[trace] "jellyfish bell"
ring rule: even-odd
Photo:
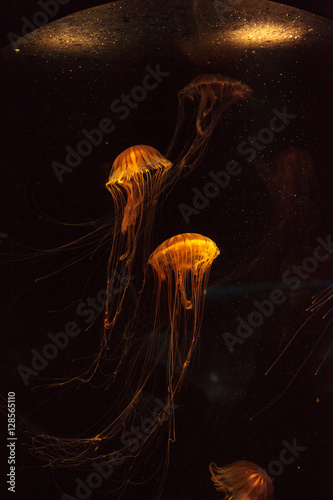
[[[167,267],[176,271],[182,268],[188,271],[193,269],[197,271],[202,267],[211,265],[212,261],[221,253],[215,243],[210,239],[199,234],[193,233],[184,233],[173,237],[160,244],[150,257],[148,263],[153,266],[156,272],[160,274],[162,279],[166,279]]]
[[[172,163],[168,160],[153,147],[145,145],[139,145],[130,147],[118,155],[113,164],[106,186],[116,200],[120,187],[125,191],[127,198],[122,220],[121,228],[121,232],[125,233],[129,228],[135,224],[139,213],[139,207],[142,205],[144,198],[158,193],[161,187],[161,183],[165,173],[172,167]],[[151,187],[149,181],[154,172],[154,182]]]
[[[214,483],[217,490],[222,491],[225,495],[225,500],[272,500],[274,495],[274,490],[272,482],[268,474],[256,464],[246,461],[238,461],[220,468],[213,462],[209,464],[211,478]]]
[[[192,300],[186,299],[186,287],[188,279],[196,280],[202,282],[205,273],[210,267],[213,261],[219,254],[219,250],[214,242],[208,238],[195,233],[185,233],[173,237],[167,240],[158,247],[149,258],[148,262],[153,268],[162,281],[169,279],[171,282],[171,273],[175,275],[177,285],[179,289],[181,301],[185,309],[192,309],[196,298],[194,295]],[[192,289],[193,294],[199,291],[199,290]]]
[[[170,287],[174,277],[176,285],[176,292],[175,299],[179,298],[185,309],[195,309],[196,303],[203,292],[205,295],[209,271],[214,260],[220,253],[219,249],[213,241],[207,237],[193,233],[184,233],[173,237],[162,243],[151,255],[147,262],[154,268],[159,290],[163,281],[167,281],[169,300],[173,298],[173,289]],[[189,286],[193,287],[191,291],[192,295],[190,301],[186,295],[186,288]]]
[[[252,94],[252,90],[245,84],[237,80],[217,74],[203,74],[196,77],[182,89],[178,92],[178,113],[177,124],[169,147],[167,151],[167,156],[171,158],[176,154],[178,144],[185,128],[186,119],[185,116],[185,106],[187,101],[195,102],[196,107],[191,120],[195,122],[195,129],[191,132],[193,138],[191,142],[187,141],[181,152],[177,157],[177,162],[181,168],[187,168],[192,169],[200,162],[206,151],[210,139],[213,132],[220,120],[223,113],[236,101],[242,99],[246,99]]]
[[[199,106],[196,121],[196,127],[199,134],[203,135],[215,127],[219,120],[222,113],[238,99],[245,99],[252,94],[252,90],[246,85],[241,82],[231,78],[217,74],[204,74],[195,78],[180,91],[180,95],[192,100],[199,98]],[[216,107],[216,113],[214,113],[214,107]]]

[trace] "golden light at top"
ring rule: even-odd
[[[59,29],[53,34],[51,29],[45,30],[45,34],[43,37],[42,44],[47,47],[54,49],[60,49],[65,52],[70,51],[77,51],[92,50],[101,45],[98,38],[98,33],[94,32],[89,32],[83,29],[79,32],[64,24],[63,25],[59,23]]]
[[[270,44],[273,45],[288,44],[298,42],[304,35],[307,30],[306,30],[305,26],[300,25],[294,26],[289,23],[263,23],[253,23],[239,27],[234,30],[228,30],[221,34],[221,38],[225,41],[233,42],[238,45],[253,47],[259,47]]]

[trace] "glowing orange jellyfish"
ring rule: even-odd
[[[218,491],[222,491],[225,495],[225,500],[269,500],[273,499],[274,493],[273,485],[271,479],[265,471],[255,464],[247,461],[238,461],[221,468],[214,463],[210,463],[209,467],[213,481]]]
[[[134,259],[139,241],[139,235],[143,233],[141,245],[142,254],[140,258],[146,261],[146,254],[150,239],[157,201],[172,167],[172,163],[159,153],[155,148],[145,145],[137,145],[129,148],[122,152],[114,161],[106,186],[113,198],[115,209],[115,224],[114,237],[107,268],[107,285],[108,299],[106,303],[104,341],[104,347],[108,345],[109,334],[106,332],[113,327],[121,309],[127,289],[130,284],[130,279],[126,281],[121,293],[113,297],[110,288],[115,272],[131,277]],[[136,288],[140,289],[144,281],[144,266],[143,269],[142,284],[136,283]],[[137,277],[137,281],[141,278]]]
[[[136,226],[138,217],[142,217],[142,209],[144,198],[147,202],[152,201],[156,201],[155,196],[156,192],[159,192],[166,171],[173,165],[154,148],[150,146],[141,145],[131,147],[122,152],[114,161],[106,187],[111,193],[114,198],[117,208],[119,200],[123,201],[122,196],[118,197],[120,187],[126,194],[126,205],[119,208],[124,209],[122,220],[121,231],[123,234]],[[152,176],[154,170],[154,180],[150,183]],[[121,258],[127,258],[128,253]]]
[[[179,103],[177,125],[170,145],[166,154],[170,158],[174,156],[174,151],[185,127],[185,102],[188,100],[196,102],[197,106],[195,114],[195,128],[192,141],[183,148],[181,153],[177,158],[180,167],[193,168],[199,163],[206,151],[211,136],[215,128],[219,122],[224,111],[228,108],[236,101],[241,99],[245,99],[251,95],[252,91],[249,87],[241,82],[228,77],[215,74],[204,74],[195,78],[181,90],[178,94]]]
[[[210,269],[214,260],[220,253],[215,243],[208,238],[199,234],[185,233],[173,237],[165,241],[153,252],[148,261],[155,271],[156,283],[156,300],[154,332],[161,314],[162,304],[166,303],[162,295],[162,288],[167,288],[167,305],[170,329],[167,333],[168,352],[167,367],[167,377],[169,401],[173,401],[175,394],[181,387],[186,368],[189,364],[199,336],[202,319],[204,301]]]

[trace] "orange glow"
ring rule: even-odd
[[[112,167],[108,182],[105,185],[115,199],[117,198],[119,184],[125,190],[127,198],[127,202],[124,211],[121,230],[123,234],[134,225],[143,202],[144,198],[151,195],[155,198],[155,193],[160,191],[162,183],[166,173],[172,166],[171,162],[165,158],[154,148],[150,146],[141,145],[128,148],[116,158]],[[154,193],[148,193],[149,186],[148,185],[154,170],[159,174],[158,179],[154,178]]]
[[[267,45],[274,46],[291,44],[302,39],[306,31],[305,27],[301,24],[296,26],[290,23],[272,22],[268,23],[264,22],[252,23],[239,27],[234,30],[227,30],[221,34],[222,41],[227,41],[243,47],[254,48],[263,47]]]
[[[126,274],[129,278],[132,274],[134,260],[139,240],[139,236],[143,229],[142,251],[144,260],[153,224],[157,201],[167,179],[172,163],[162,156],[155,148],[145,145],[138,145],[127,149],[117,156],[113,164],[106,186],[113,198],[115,210],[116,224],[114,238],[107,269],[107,290],[112,300],[106,302],[104,339],[103,343],[106,348],[108,346],[112,328],[115,324],[117,318],[121,311],[122,305],[129,283],[124,288],[122,292],[113,301],[109,286],[118,267],[120,273],[126,269]]]
[[[134,146],[127,149],[118,155],[113,164],[106,187],[112,192],[112,185],[117,182],[118,183],[123,184],[127,182],[133,177],[139,173],[147,173],[152,170],[160,168],[171,168],[171,163],[165,158],[153,147],[144,145],[140,145],[138,146]]]

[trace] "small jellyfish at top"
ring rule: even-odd
[[[202,159],[207,149],[208,144],[213,132],[220,120],[223,113],[235,102],[239,100],[248,98],[253,92],[246,84],[231,78],[217,74],[204,74],[196,77],[178,93],[178,113],[177,124],[170,144],[166,154],[168,158],[173,158],[181,140],[185,145],[174,161],[181,168],[194,169]],[[185,126],[187,122],[186,118],[185,107],[187,101],[192,101],[197,106],[190,119],[190,125]],[[185,127],[187,133],[187,137],[192,136],[192,139],[183,138]],[[194,121],[195,127],[192,124]]]
[[[203,314],[204,299],[206,294],[208,280],[211,267],[214,260],[221,252],[213,241],[207,237],[193,233],[183,233],[175,236],[163,242],[151,255],[148,262],[155,271],[156,290],[154,296],[156,301],[154,306],[155,316],[152,334],[151,345],[155,343],[154,332],[158,331],[160,318],[166,313],[168,317],[168,323],[165,340],[166,344],[164,349],[167,353],[167,380],[169,400],[172,404],[175,395],[181,388],[185,373],[195,349],[199,337]],[[170,424],[170,432],[174,432],[172,418]],[[153,352],[150,348],[147,352]],[[172,433],[171,439],[175,438]]]
[[[272,482],[268,474],[256,464],[246,461],[238,461],[220,468],[213,462],[209,464],[209,469],[211,474],[211,478],[214,483],[217,490],[223,492],[225,496],[225,500],[272,500],[274,496],[274,490]]]

